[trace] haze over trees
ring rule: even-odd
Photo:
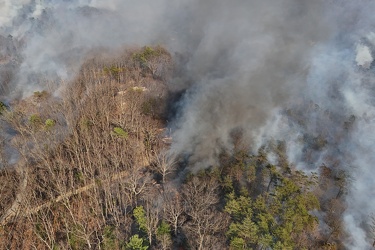
[[[344,197],[350,177],[347,173],[322,165],[319,173],[303,173],[289,163],[286,154],[286,143],[281,141],[270,141],[254,154],[243,141],[241,130],[233,133],[234,148],[231,152],[224,149],[220,152],[217,166],[207,166],[200,171],[190,172],[185,157],[168,154],[170,139],[166,128],[170,101],[175,97],[167,89],[166,82],[173,74],[175,65],[169,52],[160,46],[152,47],[125,49],[115,57],[100,53],[94,53],[81,68],[76,78],[70,82],[59,97],[52,95],[52,89],[38,91],[28,98],[15,100],[8,106],[1,104],[1,120],[3,136],[11,134],[11,142],[1,144],[0,200],[0,249],[223,249],[342,249],[345,237],[342,225],[342,215],[345,210]],[[324,143],[316,139],[317,150]],[[290,116],[296,118],[296,113],[290,112]]]
[[[374,196],[375,128],[375,32],[375,1],[302,0],[175,0],[109,1],[2,0],[0,10],[0,249],[106,249],[244,249],[335,249],[366,250],[374,247],[373,221],[375,202]]]

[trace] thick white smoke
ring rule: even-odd
[[[345,229],[349,236],[344,243],[348,249],[372,249],[369,231],[370,215],[374,213],[375,204],[374,200],[375,188],[374,169],[373,165],[375,154],[375,138],[373,134],[375,127],[375,98],[373,57],[374,53],[374,33],[372,33],[374,21],[369,13],[375,8],[374,4],[367,1],[360,1],[353,7],[350,3],[339,6],[332,6],[332,12],[336,14],[337,21],[339,15],[349,14],[341,24],[337,24],[337,29],[329,42],[318,44],[312,54],[310,68],[305,87],[301,97],[308,102],[311,101],[310,105],[303,105],[298,97],[294,104],[290,103],[295,109],[297,105],[302,105],[299,122],[293,121],[279,110],[275,110],[274,117],[262,130],[263,141],[271,137],[288,141],[289,148],[288,152],[290,160],[303,170],[317,170],[322,163],[330,167],[343,169],[350,175],[349,188],[346,198],[347,208],[343,215],[344,219]],[[326,140],[321,148],[307,156],[304,152],[308,141],[304,136],[308,134],[316,137],[321,136]]]
[[[219,151],[232,149],[231,133],[241,129],[246,139],[256,145],[271,138],[288,141],[289,159],[300,168],[309,171],[328,161],[332,156],[340,160],[339,166],[350,172],[353,178],[347,198],[347,208],[344,219],[349,237],[346,244],[349,249],[365,249],[370,247],[368,236],[365,231],[367,220],[375,205],[371,198],[374,194],[375,186],[372,163],[375,159],[373,132],[375,128],[375,97],[373,60],[375,47],[374,18],[375,4],[368,0],[359,0],[344,4],[340,1],[306,0],[236,0],[232,1],[216,0],[178,0],[174,1],[158,0],[113,0],[107,1],[91,0],[5,0],[0,3],[0,44],[1,59],[0,72],[0,97],[8,100],[15,96],[26,96],[45,87],[39,76],[68,80],[73,77],[89,51],[99,47],[114,49],[127,45],[160,44],[183,55],[180,74],[170,83],[171,89],[185,90],[185,94],[179,105],[179,114],[171,126],[174,130],[172,152],[186,155],[193,170],[215,165]],[[306,145],[301,138],[307,134],[315,137],[322,136],[326,141],[322,151],[317,150],[307,159],[303,152]],[[291,107],[297,111],[300,105],[299,121],[293,120],[285,110]],[[11,69],[12,77],[2,73]]]

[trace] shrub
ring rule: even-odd
[[[0,114],[2,114],[5,110],[6,112],[7,107],[8,109],[7,105],[6,105],[2,102],[0,102]]]
[[[40,116],[38,114],[34,114],[30,116],[29,120],[30,124],[34,126],[39,125],[43,124],[42,123],[42,120]]]
[[[155,57],[161,55],[161,51],[160,49],[156,49],[156,50],[150,47],[146,46],[140,51],[142,52],[136,53],[133,55],[133,59],[138,62],[142,64],[140,65],[144,65],[149,60],[153,57]]]
[[[171,233],[170,225],[166,222],[163,220],[159,226],[157,230],[157,234],[156,237],[158,241],[159,241],[161,245],[160,245],[162,249],[168,249],[171,244],[172,244]]]
[[[160,46],[153,47],[153,48],[146,46],[140,51],[133,54],[132,57],[136,65],[140,66],[144,70],[143,73],[150,72],[154,78],[164,79],[166,76],[171,64],[171,57],[167,50],[166,50]]]
[[[163,55],[168,55],[169,57],[169,54],[165,49],[160,46],[159,46],[152,48],[148,46],[144,46],[141,51],[133,54],[133,60],[136,62],[140,63],[140,65],[144,67],[148,67],[147,64],[150,60],[154,59]]]
[[[43,90],[44,91],[35,91],[33,94],[34,99],[38,100],[38,101],[43,99],[47,99],[45,98],[49,97],[49,93],[47,91]]]
[[[147,250],[148,248],[148,246],[146,245],[144,245],[144,239],[140,238],[139,238],[138,234],[136,234],[132,236],[129,241],[126,245],[126,250]]]
[[[117,240],[114,232],[115,230],[116,229],[112,226],[106,226],[104,227],[103,236],[103,240],[102,245],[103,249],[107,249],[109,250],[116,249],[117,245]]]
[[[117,79],[119,78],[120,73],[124,71],[124,69],[120,67],[118,67],[114,65],[113,65],[109,67],[104,67],[103,71],[104,71],[105,74],[112,76]]]
[[[230,248],[231,250],[235,250],[246,249],[246,244],[244,240],[244,239],[236,237],[234,237],[230,242]]]
[[[56,122],[55,121],[51,119],[47,119],[45,122],[45,127],[47,128],[51,128],[55,126]]]
[[[115,135],[126,139],[128,137],[128,133],[121,128],[119,127],[115,127],[113,130],[113,131]]]

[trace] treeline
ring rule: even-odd
[[[173,72],[173,61],[171,55],[161,47],[144,47],[127,50],[114,58],[97,53],[84,64],[75,80],[65,85],[61,94],[55,97],[53,88],[35,92],[33,96],[1,107],[3,143],[1,152],[0,193],[0,249],[340,249],[343,236],[341,216],[345,208],[342,199],[347,182],[346,174],[322,165],[320,175],[313,173],[307,175],[294,169],[287,161],[285,142],[271,142],[253,155],[241,142],[241,132],[234,134],[233,138],[236,142],[234,153],[222,152],[219,166],[212,167],[194,174],[188,173],[178,156],[171,157],[167,152],[171,141],[166,130],[167,105],[169,96],[166,84]],[[268,159],[271,153],[275,159],[272,164]]]

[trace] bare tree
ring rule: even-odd
[[[185,221],[186,217],[185,219],[184,209],[181,196],[175,188],[171,186],[166,186],[168,187],[164,187],[163,200],[164,215],[164,219],[172,225],[172,230],[173,228],[174,235],[178,235],[180,227],[182,226]]]
[[[164,184],[166,181],[167,176],[173,173],[176,169],[176,167],[177,161],[176,161],[174,156],[170,155],[169,154],[167,151],[163,151],[158,154],[154,152],[155,164],[156,171],[162,176],[162,183]]]
[[[114,60],[98,56],[84,64],[78,76],[71,82],[62,82],[62,99],[58,99],[44,91],[38,92],[32,97],[13,103],[11,109],[2,113],[2,119],[14,133],[11,142],[12,146],[19,157],[18,167],[11,171],[1,170],[0,177],[0,213],[2,225],[0,237],[0,248],[25,249],[33,247],[37,249],[45,248],[52,249],[57,245],[64,249],[73,248],[100,248],[105,234],[105,228],[111,227],[119,240],[130,238],[132,221],[130,212],[138,204],[144,204],[148,215],[152,220],[152,235],[148,238],[154,243],[155,231],[162,216],[163,206],[145,200],[146,194],[150,194],[151,187],[160,190],[150,173],[153,157],[161,155],[162,144],[159,129],[164,126],[164,121],[144,112],[144,103],[154,94],[137,91],[147,84],[164,85],[159,79],[155,79],[139,65],[134,65],[133,52],[127,51]],[[170,173],[170,166],[163,165],[162,175],[165,182]],[[150,66],[155,68],[155,76],[167,68],[159,69],[157,65]],[[7,163],[8,159],[1,157],[0,161]],[[122,136],[115,132],[119,130],[123,131]],[[105,74],[105,68],[109,69],[109,74]],[[162,164],[168,161],[160,160]]]
[[[195,175],[187,184],[183,185],[182,191],[183,197],[184,210],[188,217],[187,221],[183,226],[184,229],[191,246],[198,250],[209,249],[222,249],[225,244],[225,236],[224,232],[228,224],[229,220],[227,215],[217,210],[216,206],[219,201],[218,196],[219,183],[212,177],[208,177],[200,179]]]
[[[126,191],[127,189],[126,195],[128,195],[128,198],[130,202],[136,206],[141,195],[145,193],[148,189],[154,182],[149,174],[147,173],[142,172],[142,168],[138,167],[135,167],[130,170],[129,171],[129,175],[124,181]]]

